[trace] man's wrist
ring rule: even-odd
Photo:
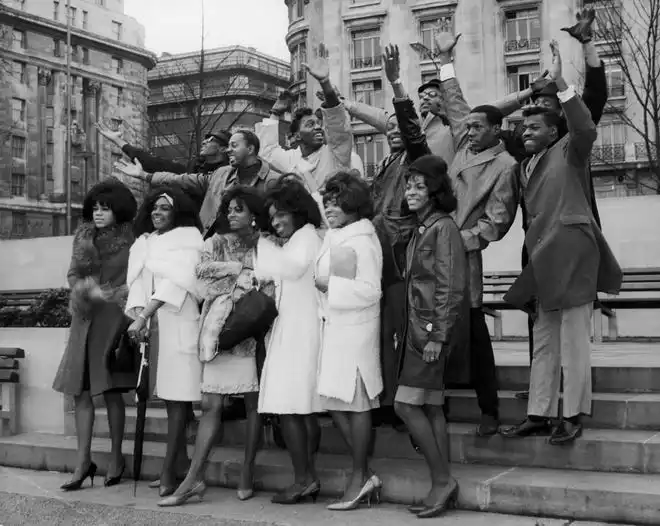
[[[397,85],[401,85],[402,83],[401,79],[399,78],[394,79],[396,80],[391,80],[390,82],[392,86]]]

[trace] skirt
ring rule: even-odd
[[[259,391],[259,381],[257,373],[257,362],[254,356],[241,356],[221,353],[210,362],[203,364],[202,382],[201,389],[202,393],[206,393],[232,395],[239,394],[250,393]]]
[[[444,390],[436,390],[400,385],[397,390],[394,401],[396,402],[416,406],[422,406],[427,405],[440,406],[444,405]]]
[[[379,402],[378,398],[370,399],[367,392],[363,381],[359,373],[356,376],[356,382],[353,400],[349,403],[339,399],[321,396],[321,406],[324,411],[359,412],[365,412],[379,407]]]

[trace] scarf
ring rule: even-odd
[[[134,237],[131,223],[123,223],[100,229],[96,228],[93,222],[84,221],[77,229],[74,235],[72,251],[72,262],[70,272],[78,278],[84,278],[94,276],[100,272],[101,261],[116,254],[134,242]]]

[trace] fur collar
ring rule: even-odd
[[[96,275],[100,270],[100,266],[102,261],[113,256],[132,245],[134,237],[131,223],[124,223],[101,229],[96,228],[93,222],[85,221],[78,227],[74,235],[72,254],[73,266],[78,277],[86,277]]]

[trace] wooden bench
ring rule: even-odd
[[[608,335],[610,340],[616,340],[618,336],[618,328],[616,316],[616,310],[623,309],[660,309],[660,268],[629,268],[623,270],[623,279],[621,293],[617,296],[611,296],[600,294],[598,300],[594,305],[594,340],[602,343],[603,331],[603,316],[608,319]],[[484,273],[484,291],[483,312],[494,318],[494,340],[501,340],[503,336],[502,331],[502,316],[501,311],[517,309],[504,301],[503,297],[520,273],[514,270],[504,272],[496,272]]]
[[[36,289],[33,290],[0,291],[0,306],[19,308],[26,309],[33,305],[34,303],[44,291],[43,289]]]
[[[0,436],[7,436],[16,434],[17,430],[18,416],[17,391],[20,378],[19,371],[19,360],[25,357],[24,350],[19,348],[0,348]]]

